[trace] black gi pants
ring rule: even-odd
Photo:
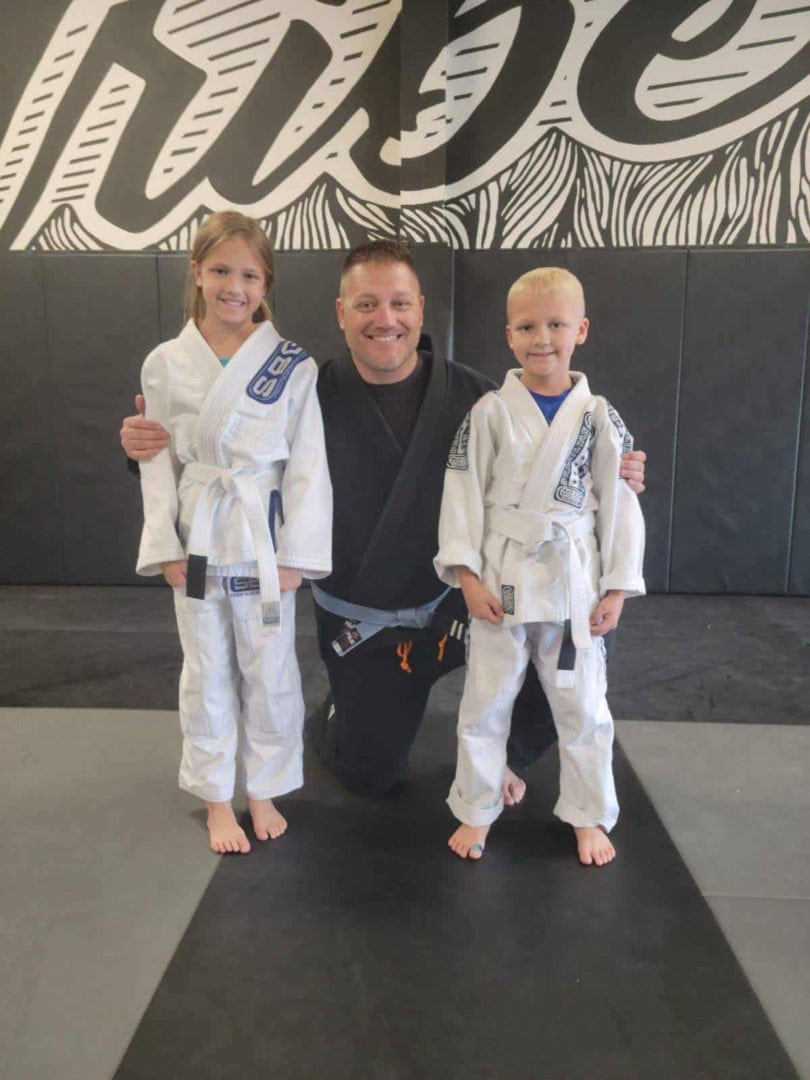
[[[443,630],[431,627],[428,631],[385,630],[340,658],[330,645],[343,626],[343,619],[315,606],[320,654],[327,668],[331,694],[307,723],[308,736],[318,756],[341,777],[346,786],[360,795],[383,796],[390,793],[405,775],[409,753],[426,709],[431,688],[439,678],[465,663],[464,643],[449,636],[444,647],[443,659],[439,659],[439,643]],[[530,766],[557,738],[548,703],[530,664],[526,680],[513,708],[512,726],[507,749],[509,766],[518,771]],[[453,590],[438,611],[447,619],[467,620],[461,591]],[[407,660],[410,672],[402,670],[396,642],[413,641]]]

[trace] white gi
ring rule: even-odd
[[[271,798],[302,786],[302,733],[304,707],[294,645],[295,593],[280,594],[277,565],[299,568],[305,577],[320,578],[330,574],[332,504],[314,362],[297,344],[282,340],[269,322],[262,323],[223,367],[193,322],[189,322],[178,337],[157,347],[143,364],[142,383],[148,417],[159,421],[171,434],[171,446],[141,466],[144,524],[137,564],[138,574],[159,575],[162,563],[189,557],[189,594],[196,571],[200,599],[175,588],[175,611],[184,654],[179,709],[184,740],[179,785],[206,801],[227,801],[233,797],[240,712],[243,720],[243,757],[248,795],[257,799]]]
[[[460,709],[458,765],[448,802],[456,818],[469,825],[490,825],[502,811],[501,791],[511,710],[530,660],[535,664],[558,729],[561,767],[557,816],[576,827],[600,825],[609,830],[619,815],[611,769],[613,726],[606,700],[604,640],[589,633],[589,617],[599,598],[611,590],[624,590],[627,595],[643,595],[644,524],[637,498],[619,476],[621,456],[632,445],[620,417],[605,399],[591,394],[584,374],[570,372],[574,386],[549,425],[520,378],[521,369],[510,370],[501,389],[479,399],[458,431],[448,458],[439,529],[439,550],[434,562],[439,578],[457,587],[456,566],[468,566],[505,608],[501,626],[473,618],[470,628],[468,670]],[[563,633],[570,620],[570,637]]]

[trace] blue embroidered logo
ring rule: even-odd
[[[229,595],[234,596],[254,594],[258,594],[260,590],[260,584],[258,579],[247,577],[231,577],[229,580]]]
[[[309,358],[309,354],[294,342],[282,341],[252,379],[247,388],[247,395],[261,404],[272,404],[280,398],[291,375],[298,363]]]

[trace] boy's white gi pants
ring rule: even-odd
[[[559,818],[575,827],[601,826],[610,831],[619,816],[612,771],[613,722],[606,700],[605,650],[602,640],[596,637],[592,648],[577,651],[573,687],[561,688],[554,682],[564,625],[557,623],[532,623],[503,627],[473,618],[470,627],[468,667],[458,722],[458,754],[456,775],[447,801],[455,817],[467,825],[490,825],[500,814],[503,807],[501,788],[506,764],[506,749],[512,707],[523,681],[528,662],[533,662],[550,705],[559,739],[560,767],[560,795],[553,811]]]
[[[302,744],[304,705],[295,650],[295,592],[281,593],[281,633],[262,634],[258,583],[247,578],[207,576],[205,601],[186,598],[184,589],[175,589],[175,610],[184,659],[180,682],[179,707],[183,746],[179,777],[179,786],[206,801],[223,802],[233,798],[239,734],[238,720],[242,717],[242,758],[248,795],[256,799],[273,798],[300,787],[303,783]]]

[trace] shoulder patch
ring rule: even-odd
[[[625,453],[633,449],[633,438],[627,430],[625,425],[620,416],[610,402],[605,399],[606,408],[610,419],[617,431],[621,440],[622,446],[622,452]]]
[[[591,447],[594,440],[595,429],[591,413],[585,412],[578,434],[567,456],[554,496],[555,500],[579,510],[584,503],[586,494],[584,479],[588,475]]]
[[[247,393],[250,398],[262,404],[272,404],[280,398],[296,366],[301,362],[309,358],[309,353],[292,341],[281,341],[251,380],[247,387]]]
[[[468,458],[468,445],[470,433],[471,418],[469,411],[457,431],[450,446],[446,468],[461,471],[467,471],[469,467]]]

